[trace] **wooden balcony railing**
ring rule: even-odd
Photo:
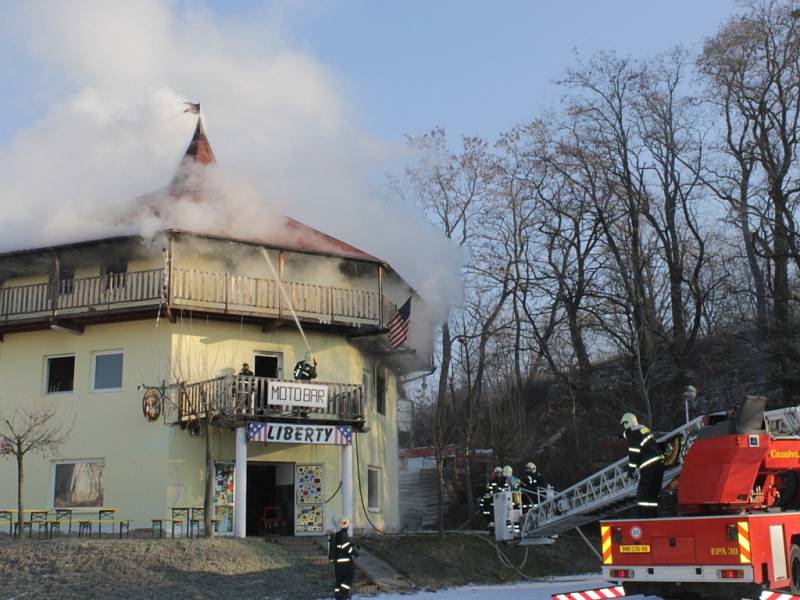
[[[270,381],[286,381],[269,378],[228,375],[212,379],[172,386],[176,398],[177,414],[167,416],[168,422],[185,423],[211,415],[212,419],[227,421],[265,420],[269,418],[281,418],[302,416],[309,421],[320,420],[350,422],[362,422],[364,413],[363,398],[363,386],[359,384],[319,383],[328,387],[328,402],[326,408],[305,408],[268,404],[267,388]]]
[[[64,315],[96,314],[100,311],[158,305],[165,301],[175,307],[235,314],[282,318],[290,317],[290,310],[276,281],[228,273],[199,271],[174,267],[170,274],[169,286],[165,289],[164,270],[160,269],[64,280],[55,282],[0,288],[0,321],[36,320]],[[331,323],[380,326],[391,318],[397,308],[375,291],[328,286],[290,281],[283,283],[293,307],[302,319]]]
[[[208,272],[178,268],[174,268],[172,283],[172,297],[176,305],[198,305],[234,313],[246,312],[271,316],[289,316],[289,309],[275,280],[249,277],[227,273]],[[289,281],[284,281],[284,285],[295,311],[302,316],[315,318],[325,322],[360,322],[378,324],[380,320],[380,294],[374,291],[336,287]]]
[[[162,295],[163,269],[125,273],[111,274],[95,277],[68,279],[55,282],[26,285],[0,289],[0,316],[6,319],[37,317],[41,315],[73,313],[91,310],[99,310],[127,305],[147,304],[159,301]]]

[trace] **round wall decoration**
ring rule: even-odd
[[[157,420],[161,414],[162,397],[159,391],[155,389],[150,389],[144,394],[142,402],[142,408],[144,416],[150,422]]]

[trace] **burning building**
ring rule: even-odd
[[[26,457],[25,497],[27,505],[79,516],[114,507],[104,515],[132,521],[132,528],[147,529],[157,520],[170,521],[164,529],[186,534],[203,504],[207,474],[213,476],[213,497],[220,533],[241,536],[276,531],[288,534],[320,534],[341,514],[353,517],[355,530],[392,530],[398,527],[397,400],[402,376],[430,364],[430,344],[418,349],[406,334],[413,291],[385,261],[290,218],[276,217],[263,224],[264,235],[241,234],[224,221],[196,230],[173,223],[150,235],[134,234],[35,249],[20,249],[0,256],[0,383],[8,411],[37,401],[56,408],[58,417],[71,431],[58,456]],[[170,185],[140,199],[124,220],[154,217],[165,224],[178,202],[204,203],[204,170],[213,168],[216,160],[199,116],[195,133]],[[293,366],[311,355],[317,362],[315,380],[294,380]],[[0,506],[15,506],[15,485],[0,487]],[[8,483],[16,480],[14,461],[0,461],[0,477]]]

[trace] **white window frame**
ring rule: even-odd
[[[377,466],[368,465],[367,470],[368,475],[367,480],[368,493],[367,496],[367,511],[371,513],[378,513],[382,512],[382,489],[383,485],[382,468]],[[378,474],[377,496],[378,498],[377,507],[369,505],[369,475],[370,471],[376,471]]]
[[[106,469],[108,465],[107,459],[103,458],[79,458],[77,459],[57,459],[51,460],[50,494],[49,495],[51,508],[55,511],[55,491],[56,465],[63,464],[75,464],[100,463],[104,463],[103,478],[103,504],[98,507],[58,507],[58,509],[73,509],[71,510],[101,508],[105,503],[105,481]]]
[[[64,396],[73,394],[75,390],[76,378],[76,373],[77,359],[75,353],[63,353],[65,354],[47,355],[44,356],[44,377],[43,394],[46,396]],[[49,392],[49,378],[50,374],[49,367],[49,359],[66,358],[71,356],[73,359],[73,390],[65,391]]]
[[[90,386],[91,393],[95,394],[112,393],[116,393],[122,391],[124,387],[124,378],[125,352],[121,349],[112,350],[94,351],[93,350],[91,362],[92,362]],[[96,378],[96,357],[101,356],[116,355],[118,354],[122,355],[122,381],[120,387],[116,388],[95,388]]]

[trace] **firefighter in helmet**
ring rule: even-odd
[[[297,362],[293,371],[294,380],[306,381],[315,379],[317,376],[317,362],[312,353],[309,350],[305,355],[303,360]]]
[[[337,531],[329,536],[329,559],[334,562],[335,582],[334,594],[336,599],[349,599],[353,583],[355,567],[352,558],[359,556],[358,552],[354,547],[349,536],[348,529],[350,522],[348,518],[343,516],[336,520]]]
[[[628,460],[627,471],[630,476],[638,469],[640,478],[637,489],[637,515],[642,518],[653,518],[658,516],[658,497],[661,490],[664,471],[664,459],[655,437],[649,428],[639,423],[637,417],[631,413],[625,413],[620,421],[623,427],[623,435],[628,443]]]
[[[525,467],[525,472],[521,481],[521,486],[523,490],[523,502],[522,506],[523,514],[527,512],[534,505],[539,503],[540,488],[546,487],[544,481],[534,462],[528,462]]]
[[[487,484],[485,492],[481,499],[481,507],[482,513],[486,521],[490,535],[494,533],[494,494],[501,490],[504,482],[503,477],[502,468],[498,466],[493,469],[492,476]]]

